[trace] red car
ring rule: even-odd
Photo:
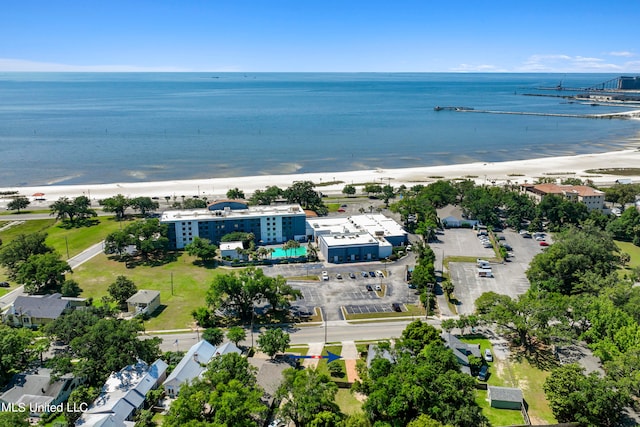
[[[539,244],[541,246],[549,246],[549,244],[548,243],[544,241],[540,241]]]

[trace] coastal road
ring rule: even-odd
[[[332,342],[374,340],[397,338],[413,319],[409,318],[401,321],[381,321],[361,323],[349,323],[345,321],[329,321],[326,325],[326,342]],[[165,334],[158,334],[156,330],[154,333],[145,334],[144,337],[160,337],[163,341],[160,345],[161,351],[186,351],[201,338],[201,333],[191,332],[184,332]],[[294,326],[286,330],[290,335],[292,344],[325,343],[325,324],[315,326]],[[250,328],[246,328],[247,339],[239,343],[245,346],[252,346]],[[427,323],[440,327],[440,319],[429,319]],[[255,346],[260,333],[257,328],[254,332],[254,344]]]

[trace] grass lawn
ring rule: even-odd
[[[73,257],[89,247],[105,239],[107,235],[119,229],[119,227],[128,225],[128,221],[118,222],[112,217],[97,217],[97,224],[89,227],[82,227],[66,229],[59,224],[52,227],[47,230],[48,235],[46,243],[54,248],[65,260],[67,257],[67,245],[68,243],[69,256]]]
[[[49,232],[50,227],[54,225],[56,221],[53,217],[46,219],[42,219],[25,221],[24,223],[14,226],[0,232],[0,238],[5,245],[21,234],[30,234],[38,232]]]
[[[309,349],[308,346],[296,346],[294,347],[290,347],[285,350],[285,353],[291,353],[303,356],[307,355]]]
[[[616,240],[615,243],[620,249],[621,251],[626,253],[630,255],[630,261],[625,269],[620,270],[622,271],[627,271],[636,267],[640,267],[640,247],[634,245],[630,242],[625,242]]]
[[[487,397],[487,390],[475,390],[475,401],[482,409],[483,414],[487,417],[491,425],[498,427],[503,426],[520,425],[524,425],[524,418],[519,410],[500,409],[491,407]]]
[[[193,323],[191,313],[195,308],[205,305],[205,296],[214,275],[229,273],[223,269],[208,269],[204,267],[197,267],[192,264],[195,258],[189,256],[185,253],[179,253],[176,261],[159,266],[151,267],[143,266],[127,269],[124,262],[118,262],[108,259],[106,255],[101,254],[80,266],[69,277],[77,281],[83,290],[81,297],[91,297],[98,302],[102,296],[107,295],[107,288],[120,275],[124,275],[133,281],[139,289],[157,290],[161,292],[161,309],[145,324],[146,330],[161,330],[190,328]],[[173,295],[172,292],[172,277],[173,279]]]
[[[339,389],[336,395],[335,400],[341,411],[346,414],[349,415],[357,413],[362,412],[362,402],[356,399],[349,389]]]
[[[543,384],[550,372],[542,370],[533,366],[524,358],[517,358],[513,357],[507,361],[499,360],[494,358],[494,362],[490,363],[488,384],[493,386],[514,387],[522,389],[524,398],[529,406],[528,413],[533,424],[540,424],[555,423],[556,421],[550,409],[543,390]],[[491,344],[488,339],[481,337],[476,336],[462,339],[466,343],[480,344],[482,353],[487,347],[493,351]]]

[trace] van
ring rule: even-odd
[[[476,264],[478,268],[491,269],[490,265],[488,261],[483,259],[477,259]]]
[[[488,365],[483,365],[480,370],[478,374],[477,379],[481,381],[486,381],[488,377]]]
[[[493,277],[492,270],[490,269],[479,268],[478,271],[478,276],[481,277],[486,277],[491,278]]]

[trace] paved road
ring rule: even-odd
[[[350,323],[343,321],[329,321],[326,325],[293,327],[287,330],[291,337],[291,344],[304,344],[325,342],[325,331],[326,333],[326,342],[333,342],[388,339],[400,337],[401,333],[413,319],[409,318],[405,320],[371,322],[365,323]],[[149,333],[148,337],[155,336],[160,337],[163,341],[160,346],[162,351],[185,351],[201,337],[201,333],[191,332],[180,332],[182,333],[161,334]],[[240,344],[251,347],[251,333],[247,327],[247,339]],[[441,322],[437,319],[429,319],[428,322],[433,325],[439,327]],[[255,346],[260,331],[256,328],[254,332],[254,344]]]

